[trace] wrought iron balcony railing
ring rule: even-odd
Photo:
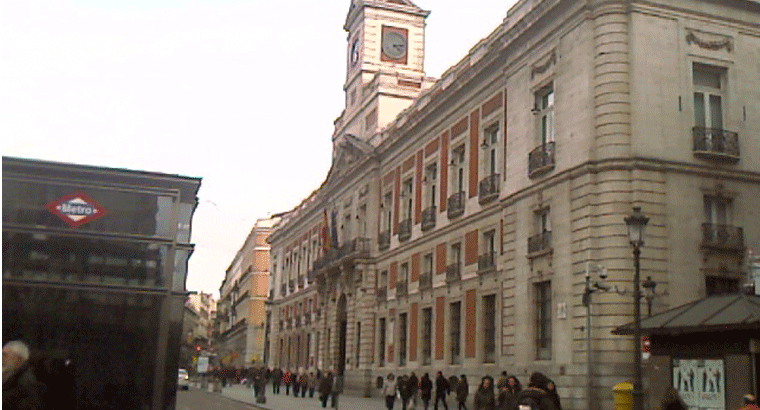
[[[446,279],[447,283],[451,283],[460,281],[461,277],[461,273],[460,264],[456,263],[455,264],[451,264],[447,266],[446,271]]]
[[[551,231],[544,231],[540,233],[535,235],[528,238],[528,254],[533,254],[543,252],[551,249],[552,239]]]
[[[702,226],[702,246],[706,248],[711,248],[727,250],[742,251],[743,253],[744,248],[743,229],[735,226],[707,223],[703,223]]]
[[[535,148],[529,153],[528,162],[528,176],[531,177],[536,176],[542,173],[547,172],[554,168],[555,164],[555,143],[553,142],[547,142]]]
[[[425,231],[435,227],[436,223],[436,219],[437,209],[435,206],[430,206],[422,211],[421,218],[421,230]]]
[[[407,295],[407,282],[405,281],[400,281],[396,283],[395,290],[396,298],[400,298]]]
[[[398,235],[399,241],[404,241],[408,240],[411,236],[412,226],[412,221],[411,217],[400,221],[398,228]]]
[[[694,155],[701,158],[722,161],[733,162],[737,162],[740,157],[739,142],[737,133],[721,129],[698,127],[693,127]]]
[[[463,214],[465,206],[465,191],[459,191],[449,196],[447,203],[447,215],[449,219],[454,218]]]
[[[376,289],[377,304],[382,303],[387,301],[387,288],[383,287]]]
[[[427,272],[429,273],[422,273],[419,278],[419,282],[418,289],[421,290],[431,289],[432,287],[432,273]]]
[[[499,174],[493,174],[482,179],[479,184],[479,196],[478,200],[480,204],[483,204],[491,201],[494,199],[498,198],[499,192]]]
[[[384,231],[379,233],[378,238],[379,249],[382,250],[388,249],[390,245],[390,231]]]
[[[478,260],[478,273],[482,274],[487,273],[494,271],[495,267],[495,252],[488,252],[483,254],[479,255]]]

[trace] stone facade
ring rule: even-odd
[[[372,379],[387,372],[466,374],[474,380],[506,370],[525,380],[532,371],[542,371],[556,381],[566,409],[610,407],[612,386],[632,376],[632,338],[611,335],[610,330],[632,320],[632,256],[623,219],[638,205],[650,219],[642,252],[642,277],[651,277],[665,293],[652,301],[656,312],[714,293],[737,289],[747,274],[746,250],[760,246],[760,119],[760,77],[756,62],[760,60],[759,8],[755,2],[522,0],[509,10],[503,23],[433,83],[413,64],[424,45],[409,41],[407,60],[386,61],[381,39],[365,39],[356,63],[349,60],[346,93],[360,77],[364,84],[359,105],[376,107],[390,123],[362,129],[350,104],[336,122],[333,165],[323,185],[285,216],[271,235],[273,284],[269,365],[293,369],[317,368],[345,372],[347,387],[373,394]],[[347,18],[348,50],[361,27],[391,27],[417,33],[426,14],[407,1],[354,1]],[[592,339],[590,357],[586,348],[585,274],[590,266],[602,266],[609,276],[606,282],[621,292],[596,292],[592,297]],[[419,71],[419,89],[386,80]],[[417,94],[408,104],[383,104],[382,98],[407,93]]]
[[[220,325],[217,346],[217,352],[221,365],[237,367],[247,367],[260,365],[264,362],[265,344],[266,301],[268,297],[269,267],[269,245],[266,241],[279,218],[258,219],[244,243],[227,270],[224,280],[220,288],[220,299],[217,304],[217,319]]]

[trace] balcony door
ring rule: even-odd
[[[693,68],[694,100],[694,118],[696,127],[709,128],[723,130],[723,73],[720,69],[698,64],[695,64]],[[705,133],[709,138],[712,133]]]

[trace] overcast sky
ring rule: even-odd
[[[187,289],[217,294],[225,272],[256,219],[293,208],[322,182],[330,166],[332,123],[344,107],[346,35],[342,28],[350,0],[1,0],[0,5],[0,62],[2,155],[203,177],[193,224],[193,241],[197,247],[190,261]],[[515,0],[418,0],[415,4],[432,12],[427,20],[425,67],[427,75],[437,77],[466,55],[470,47],[497,27]]]

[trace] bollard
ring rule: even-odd
[[[616,410],[633,410],[633,387],[632,383],[628,382],[621,382],[616,384],[613,388],[613,408]]]

